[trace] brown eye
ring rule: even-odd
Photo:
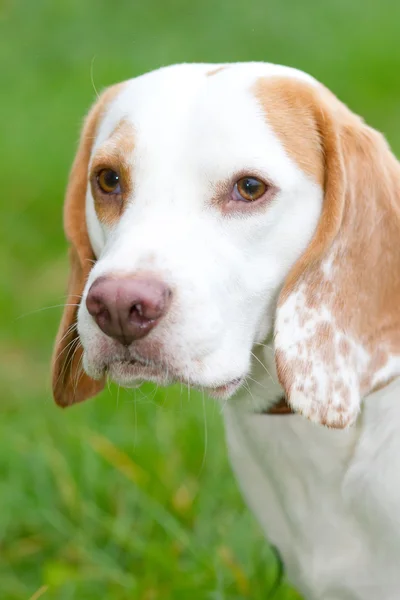
[[[100,188],[104,193],[109,194],[117,194],[121,193],[120,180],[118,173],[110,169],[103,169],[98,173],[97,177],[97,181]]]
[[[234,189],[235,199],[248,202],[252,202],[262,197],[267,190],[266,184],[258,179],[253,177],[243,177],[236,183]]]

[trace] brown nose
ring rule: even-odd
[[[148,278],[122,278],[100,277],[90,287],[86,300],[87,311],[92,315],[100,329],[108,336],[116,339],[126,346],[148,334],[165,314],[168,308],[171,295],[170,289],[162,282],[156,279]]]

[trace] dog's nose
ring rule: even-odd
[[[147,335],[167,312],[171,295],[170,289],[160,280],[153,278],[143,278],[139,277],[125,278],[99,277],[92,285],[89,290],[86,301],[87,309],[103,332],[108,336],[116,339],[126,346]]]

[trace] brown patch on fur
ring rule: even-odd
[[[348,341],[344,338],[342,338],[339,343],[339,351],[343,357],[344,356],[345,358],[349,357],[350,353],[350,345]]]
[[[285,397],[282,397],[281,399],[268,410],[263,414],[274,415],[282,415],[293,414],[293,412],[287,402]]]
[[[340,380],[335,382],[335,390],[341,395],[342,399],[342,403],[337,407],[337,411],[340,412],[345,412],[347,409],[350,402],[350,392],[348,386],[342,381]]]
[[[111,226],[119,220],[133,191],[132,168],[129,163],[129,159],[134,149],[134,129],[132,124],[124,118],[118,124],[110,136],[98,150],[92,160],[90,180],[96,213],[100,221],[109,226]],[[97,174],[103,169],[111,169],[119,173],[122,192],[121,194],[106,194],[99,187],[97,181]]]
[[[284,148],[289,155],[304,172],[322,186],[324,178],[322,159],[322,148],[319,133],[314,124],[313,106],[304,101],[303,97],[297,93],[296,82],[291,86],[292,80],[276,77],[263,77],[258,80],[254,88],[254,93],[262,106],[267,120],[280,140]]]
[[[279,78],[270,88],[264,81],[257,88],[263,90],[268,120],[279,102],[278,116],[272,116],[272,124],[294,157],[299,150],[290,137],[292,122],[296,121],[295,133],[301,141],[305,132],[305,150],[308,156],[306,168],[311,172],[308,164],[310,159],[319,161],[319,165],[314,166],[315,173],[323,173],[324,200],[321,216],[314,235],[308,247],[289,273],[279,299],[278,307],[301,286],[304,292],[306,310],[323,305],[333,315],[335,331],[341,333],[339,344],[333,344],[331,337],[318,330],[311,339],[308,350],[311,361],[323,346],[326,352],[326,362],[329,367],[333,352],[344,356],[358,379],[361,396],[369,394],[375,375],[385,364],[390,354],[400,355],[399,312],[400,292],[400,167],[382,135],[369,127],[325,88],[321,85],[314,87],[304,82]],[[308,373],[299,369],[298,361],[278,351],[276,355],[278,377],[290,400],[289,392],[298,376],[306,378]],[[363,372],[358,372],[355,351],[348,340],[352,340],[371,357]],[[350,388],[341,389],[341,411],[350,401]],[[321,264],[327,258],[331,265],[331,275],[328,283]],[[343,414],[334,425],[340,427],[350,422],[353,417]],[[320,404],[320,416],[323,421],[323,406],[331,398],[322,398]],[[281,121],[287,113],[289,128],[285,129]],[[313,141],[317,135],[320,139],[321,153]],[[301,316],[305,306],[295,308]],[[268,101],[272,95],[273,102],[268,110]]]
[[[121,151],[121,153],[125,156],[132,153],[134,149],[134,129],[132,124],[129,120],[125,119],[121,119],[117,125],[112,133],[111,138],[116,138],[116,142]]]
[[[213,76],[222,71],[226,69],[228,67],[224,66],[220,66],[220,67],[214,69],[207,72],[206,75],[207,77]]]
[[[314,238],[301,259],[295,264],[287,279],[285,288],[288,292],[306,267],[320,259],[327,246],[332,242],[339,230],[343,216],[345,187],[346,181],[343,175],[343,153],[340,145],[338,126],[339,120],[345,128],[352,130],[363,127],[361,119],[353,113],[322,85],[315,86],[299,80],[281,77],[259,78],[254,89],[257,97],[266,110],[266,119],[272,118],[274,129],[289,153],[301,168],[323,186],[325,195],[321,217]]]
[[[68,296],[55,344],[52,365],[53,394],[56,402],[61,406],[67,406],[81,401],[98,393],[104,385],[104,380],[95,381],[87,376],[82,367],[82,349],[76,327],[78,306],[89,273],[95,259],[87,231],[85,211],[85,202],[88,179],[88,168],[91,150],[101,118],[110,104],[121,91],[123,83],[106,89],[90,112],[84,124],[78,149],[71,171],[66,193],[64,208],[64,225],[66,236],[71,245],[70,252],[70,275],[68,287]]]
[[[315,338],[319,340],[318,349],[320,355],[323,361],[331,364],[335,363],[335,355],[334,332],[333,328],[331,324],[327,322],[317,324],[315,331]]]

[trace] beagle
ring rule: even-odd
[[[70,276],[67,300],[52,358],[54,400],[64,407],[98,394],[107,377],[130,388],[147,379],[164,386],[176,381],[188,383],[227,403],[224,410],[229,454],[243,493],[272,543],[279,549],[289,578],[308,600],[393,600],[400,598],[400,209],[400,167],[382,135],[372,129],[311,76],[291,68],[264,63],[222,64],[183,64],[163,68],[106,89],[86,118],[67,190],[64,215],[66,235],[70,244]]]

